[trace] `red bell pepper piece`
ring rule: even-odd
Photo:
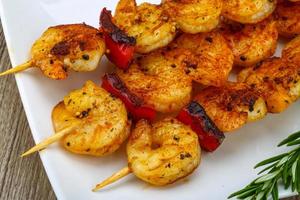
[[[103,33],[104,38],[107,50],[109,51],[105,54],[111,62],[115,64],[118,68],[124,69],[124,70],[128,68],[133,58],[136,41],[134,37],[130,37],[128,36],[113,23],[112,18],[111,11],[109,11],[105,8],[101,11],[100,20],[100,29]]]
[[[203,107],[197,102],[196,101],[192,101],[191,103],[181,110],[177,117],[177,119],[187,125],[191,126],[192,130],[193,130],[198,134],[200,145],[204,150],[211,152],[217,149],[221,144],[225,137],[224,133],[218,129],[216,125],[214,123],[209,117],[206,113]]]
[[[154,109],[147,107],[143,105],[143,100],[131,92],[122,81],[115,72],[110,74],[105,74],[102,80],[102,87],[109,92],[115,96],[121,99],[125,105],[127,109],[132,115],[134,119],[135,120],[142,119],[142,118],[150,120],[153,121],[156,115],[156,111]]]

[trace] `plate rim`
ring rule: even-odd
[[[12,75],[14,76],[19,93],[19,94],[22,104],[31,133],[32,136],[35,144],[39,142],[37,138],[38,138],[38,136],[37,132],[34,128],[33,124],[33,120],[30,116],[29,108],[29,104],[27,99],[25,99],[25,95],[23,95],[24,89],[22,86],[22,78],[17,74]],[[60,188],[55,180],[52,170],[49,166],[48,162],[44,155],[41,155],[39,151],[38,154],[42,162],[42,165],[46,173],[48,179],[52,188],[57,199],[65,200],[63,191]],[[16,64],[16,60],[13,53],[12,53],[10,49],[11,43],[11,38],[8,33],[8,27],[5,13],[3,4],[3,0],[1,0],[0,3],[0,17],[5,40],[12,68],[17,65]]]
[[[34,123],[29,111],[29,105],[28,101],[23,94],[25,89],[24,88],[22,83],[22,79],[18,74],[14,74],[14,75],[21,100],[25,113],[30,129],[32,137],[33,137],[35,143],[39,143],[38,134],[33,125]],[[38,152],[40,158],[48,179],[57,199],[65,200],[64,193],[60,188],[59,186],[55,180],[55,176],[53,175],[52,170],[45,156],[45,154],[40,154],[40,152]],[[10,49],[12,38],[9,36],[8,31],[8,26],[5,13],[3,4],[3,0],[0,0],[0,17],[5,40],[12,68],[17,65],[16,64],[16,60],[14,55],[11,51],[11,47]],[[284,190],[280,188],[279,191],[279,198],[286,198],[291,197],[298,194],[296,192],[292,192],[290,189],[286,190]]]

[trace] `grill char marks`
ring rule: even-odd
[[[115,88],[122,94],[122,96],[126,97],[134,106],[140,106],[143,104],[143,100],[131,92],[126,86],[116,73],[110,73],[112,74],[107,74],[104,76],[104,80],[107,80]],[[114,93],[113,95],[115,95]]]
[[[219,129],[210,118],[206,113],[203,107],[196,101],[193,101],[187,105],[179,114],[177,117],[180,121],[187,125],[191,126],[192,130],[194,130],[198,135],[200,144],[203,149],[211,152],[217,149],[221,144],[225,137],[224,133],[221,131]]]
[[[136,43],[136,39],[133,37],[129,37],[125,32],[120,29],[112,22],[112,18],[111,11],[109,11],[105,8],[104,8],[100,16],[100,25],[104,30],[105,32],[109,33],[109,34],[114,42],[128,44],[126,45],[134,46]]]
[[[216,125],[214,123],[209,117],[206,113],[204,108],[197,102],[196,101],[192,101],[187,107],[188,112],[198,121],[201,123],[201,126],[205,132],[206,132],[213,135],[219,139],[223,140],[225,137],[222,131],[220,131]]]

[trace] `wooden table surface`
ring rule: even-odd
[[[34,145],[34,144],[24,111],[22,105],[14,76],[8,76],[0,77],[0,200],[51,200],[56,198],[43,167],[39,155],[35,154],[25,158],[20,158],[20,154]],[[3,71],[11,67],[11,66],[1,25],[0,26],[0,71]],[[284,200],[300,200],[300,197],[292,197]]]

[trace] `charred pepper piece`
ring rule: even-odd
[[[211,152],[217,149],[221,144],[225,137],[224,133],[218,129],[218,128],[206,113],[204,109],[198,102],[194,101],[190,102],[186,107],[181,110],[177,117],[177,119],[187,125],[191,126],[192,130],[194,130],[198,135],[200,144],[203,149],[207,151]]]
[[[155,110],[144,105],[144,104],[143,100],[131,92],[122,81],[116,73],[112,73],[110,74],[105,74],[102,80],[102,87],[113,95],[121,99],[125,105],[127,109],[132,115],[135,120],[142,119],[142,118],[147,119],[151,121],[155,118],[156,114]]]
[[[112,18],[111,11],[110,11],[105,8],[101,11],[100,20],[100,29],[103,33],[103,35],[108,52],[106,54],[109,60],[113,63],[119,68],[123,69],[127,69],[129,66],[133,58],[135,45],[136,44],[136,40],[134,37],[130,37],[113,23]]]

